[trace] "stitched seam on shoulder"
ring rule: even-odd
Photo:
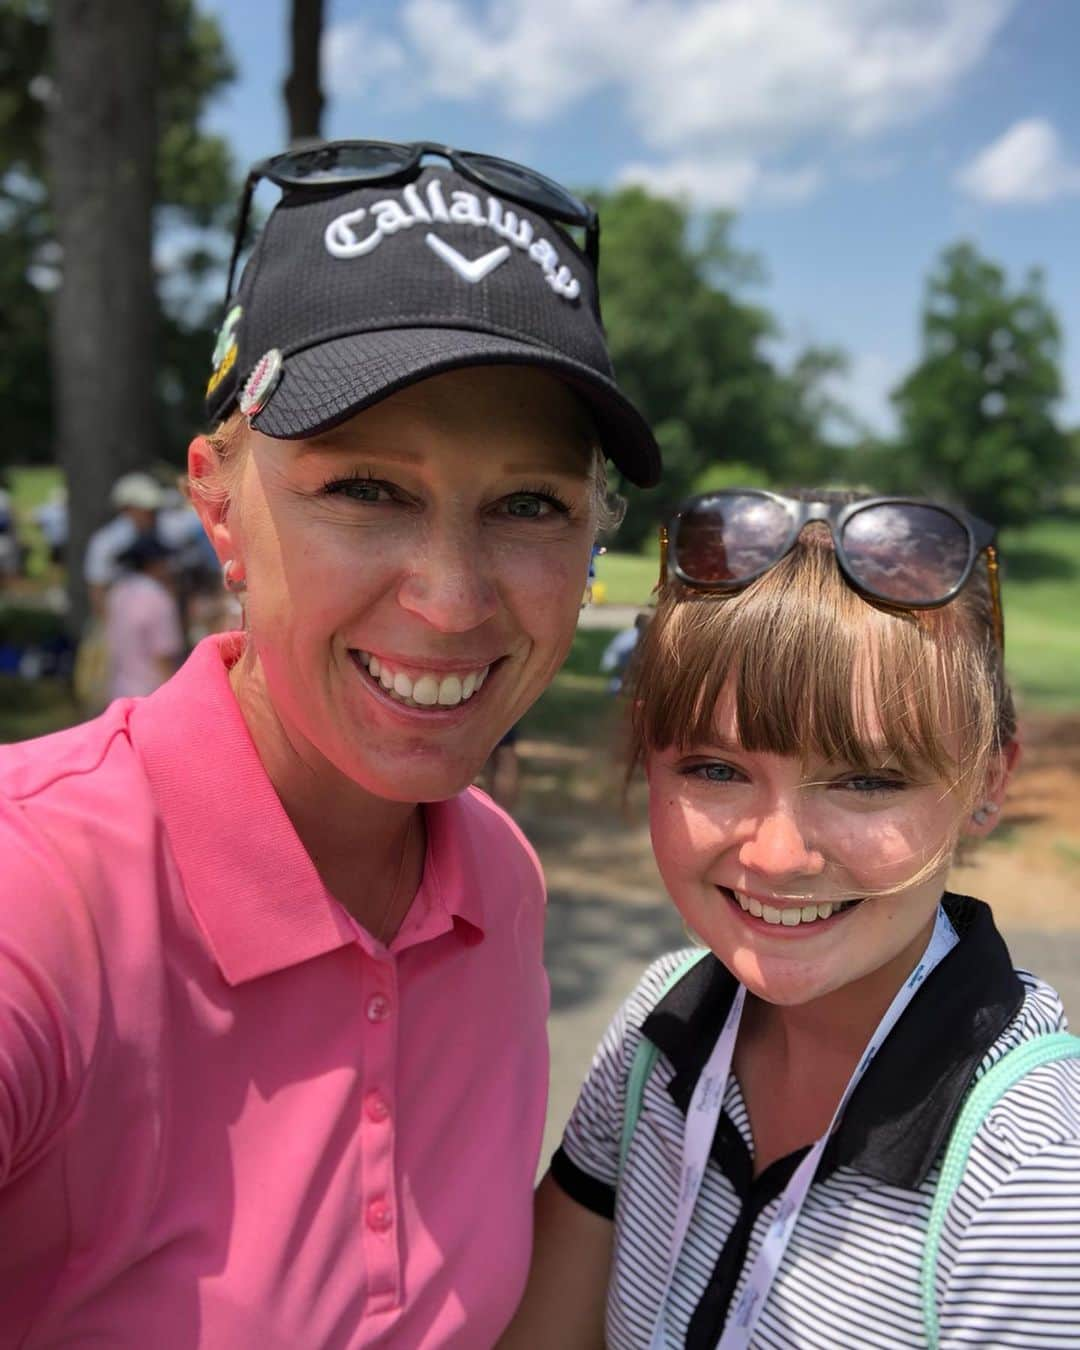
[[[5,789],[4,797],[15,806],[29,801],[66,779],[81,777],[97,771],[111,748],[116,737],[126,735],[128,729],[125,723],[116,728],[104,741],[97,757],[90,763],[80,767],[65,766],[25,792],[15,794]]]

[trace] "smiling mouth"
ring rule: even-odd
[[[456,707],[474,697],[483,686],[492,667],[487,665],[466,672],[451,674],[427,671],[412,675],[396,668],[374,655],[360,650],[351,650],[350,655],[355,663],[367,672],[368,678],[377,683],[387,696],[407,707],[418,709],[448,709]]]
[[[808,903],[801,905],[773,906],[739,892],[723,887],[717,888],[744,913],[773,926],[795,927],[835,920],[862,903],[862,898],[838,902]]]

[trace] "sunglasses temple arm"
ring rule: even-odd
[[[595,270],[599,266],[600,222],[598,213],[594,212],[586,228],[586,253]]]
[[[1000,650],[1004,653],[1004,629],[1003,608],[1001,595],[999,566],[996,546],[989,543],[986,547],[987,563],[987,571],[992,605],[995,634]]]
[[[252,197],[256,183],[262,175],[253,170],[246,179],[238,213],[232,253],[230,259],[225,296],[226,307],[232,296],[238,262],[244,245]]]

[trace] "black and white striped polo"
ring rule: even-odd
[[[1066,1025],[1057,992],[1033,976],[1015,971],[987,905],[948,895],[945,908],[961,940],[922,987],[859,1084],[826,1151],[753,1337],[753,1350],[897,1350],[925,1345],[920,1307],[920,1266],[926,1225],[949,1133],[971,1083],[1013,1046]],[[677,952],[654,963],[615,1018],[602,1042],[552,1165],[553,1178],[574,1200],[616,1222],[606,1341],[611,1350],[646,1350],[661,1291],[675,1214],[685,1110],[733,997],[734,979],[713,956],[703,959],[658,1003],[664,981],[686,954]],[[992,1110],[976,1138],[942,1236],[936,1280],[942,1347],[1080,1348],[1080,1060],[1043,1065],[1010,1090]],[[702,1188],[674,1277],[665,1320],[666,1345],[713,1350],[803,1149],[753,1177],[751,1128],[735,1075],[731,1075]],[[616,1197],[615,1185],[628,1069],[643,1034],[660,1049]]]

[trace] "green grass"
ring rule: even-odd
[[[0,744],[36,737],[70,726],[82,718],[66,681],[48,679],[30,681],[0,673]]]
[[[16,514],[24,515],[44,503],[63,482],[63,476],[59,468],[52,466],[29,466],[18,468],[13,468],[10,472],[12,497]]]
[[[642,606],[647,603],[658,578],[658,561],[654,558],[629,554],[612,552],[599,557],[596,562],[596,580],[604,587],[604,603],[615,605],[631,605]]]
[[[48,547],[33,518],[33,511],[49,499],[53,492],[63,484],[63,476],[60,469],[54,466],[25,466],[11,469],[9,474],[13,507],[21,536],[29,548],[26,573],[33,579],[43,579],[48,571],[49,555]]]
[[[1080,519],[1046,519],[1024,529],[1004,531],[1001,543],[1006,629],[1006,665],[1024,707],[1054,711],[1080,711]]]

